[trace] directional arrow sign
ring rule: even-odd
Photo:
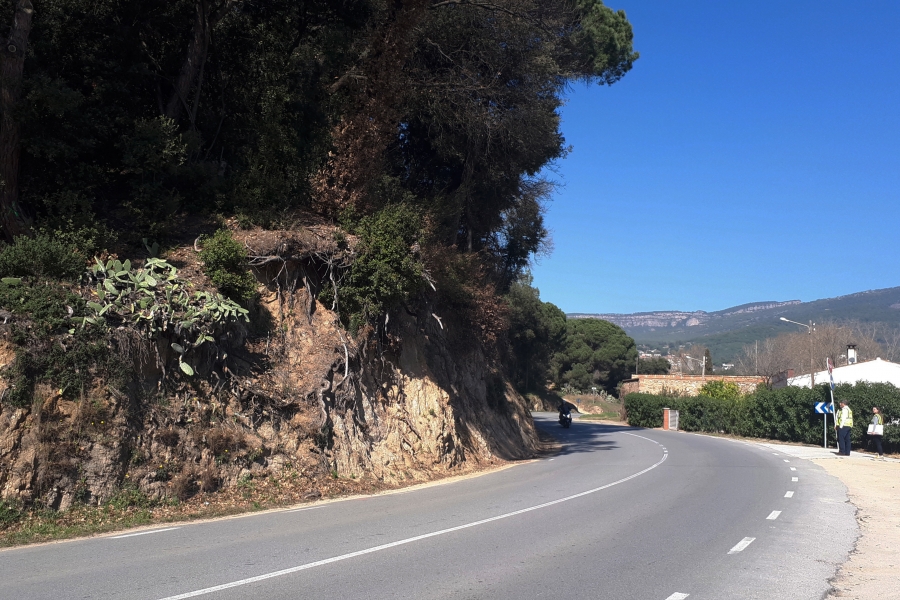
[[[815,404],[815,409],[816,413],[822,414],[827,413],[833,413],[833,408],[829,402],[819,402]]]

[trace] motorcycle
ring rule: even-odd
[[[572,417],[570,411],[560,412],[559,420],[559,424],[564,428],[569,428],[572,422]]]

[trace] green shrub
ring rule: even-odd
[[[5,500],[0,500],[0,529],[8,527],[19,521],[22,515],[21,511],[11,503]]]
[[[158,503],[150,498],[131,484],[125,484],[111,496],[106,504],[121,511],[131,507],[142,508],[149,508],[154,506]]]
[[[18,283],[0,282],[0,307],[12,313],[11,341],[16,345],[16,358],[3,373],[10,385],[3,401],[22,407],[31,405],[35,383],[50,382],[56,389],[62,389],[67,397],[77,396],[96,377],[102,377],[113,386],[123,383],[128,368],[123,359],[109,347],[108,341],[100,331],[75,328],[85,308],[84,300],[58,283],[22,281]]]
[[[735,383],[731,381],[719,380],[713,380],[705,383],[699,391],[699,395],[712,398],[727,399],[739,398],[741,395],[740,387]]]
[[[423,268],[419,257],[411,249],[422,235],[422,221],[418,211],[405,204],[395,204],[386,207],[373,215],[363,218],[352,232],[360,237],[359,255],[353,263],[338,291],[341,317],[353,332],[365,322],[375,319],[397,306],[421,287]],[[323,291],[323,298],[331,291],[326,287]]]
[[[624,397],[624,406],[628,424],[632,426],[650,428],[657,428],[663,425],[662,408],[678,408],[672,404],[677,403],[678,399],[659,395],[643,393],[630,393]]]
[[[236,301],[247,301],[253,299],[257,292],[257,281],[247,268],[248,256],[246,249],[237,241],[233,237],[228,229],[220,229],[212,237],[205,240],[200,256],[204,264],[204,271],[224,296]]]
[[[16,238],[14,243],[3,248],[0,252],[0,277],[13,277],[32,276],[32,277],[74,281],[79,279],[86,270],[86,258],[71,246],[47,234],[40,234],[33,238],[23,236]]]
[[[812,389],[789,386],[775,390],[760,389],[751,395],[726,398],[703,396],[677,398],[643,393],[628,394],[624,400],[628,423],[633,426],[653,428],[662,426],[662,408],[668,407],[679,411],[679,428],[688,431],[718,432],[743,436],[818,445],[823,442],[823,416],[813,411],[816,402],[830,402],[831,396],[827,384]],[[854,415],[854,425],[850,437],[855,448],[863,448],[867,443],[867,426],[871,422],[873,406],[878,406],[885,419],[884,442],[887,451],[900,451],[900,425],[892,425],[892,420],[900,420],[900,390],[891,384],[862,382],[855,385],[839,385],[834,392],[836,407],[841,399],[846,400]],[[829,415],[827,431],[829,445],[835,445],[834,417]]]

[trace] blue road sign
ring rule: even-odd
[[[815,409],[816,413],[822,414],[827,413],[833,413],[833,409],[832,405],[828,402],[817,402],[815,405]]]

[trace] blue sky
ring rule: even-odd
[[[568,94],[561,127],[573,151],[546,174],[563,185],[548,206],[546,222],[552,232],[554,251],[533,265],[534,282],[543,297],[567,312],[631,312],[657,310],[718,310],[753,301],[827,298],[872,289],[900,286],[897,256],[900,245],[900,2],[764,1],[760,2],[607,0],[606,5],[626,11],[635,33],[635,48],[642,55],[624,79],[609,87],[576,85]]]

